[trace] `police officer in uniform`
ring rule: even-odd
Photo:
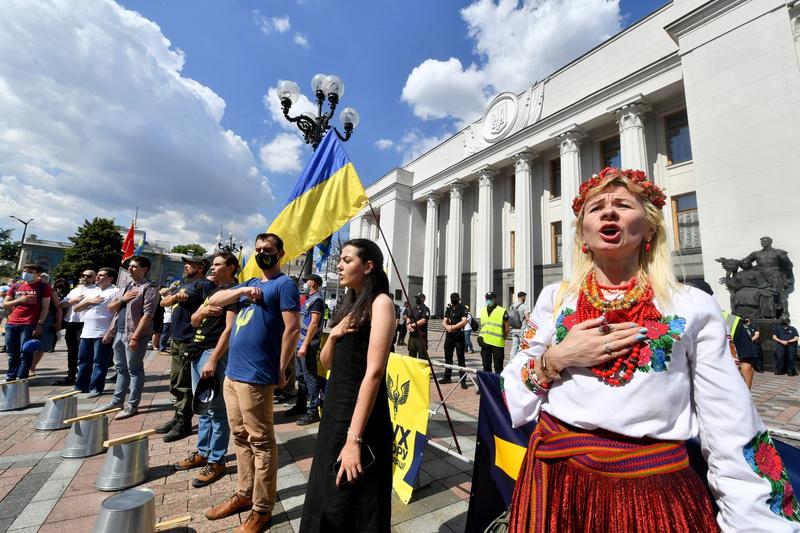
[[[450,296],[450,303],[447,307],[442,324],[443,328],[446,332],[445,337],[444,348],[445,364],[453,365],[453,352],[455,349],[459,367],[465,367],[465,343],[464,328],[467,323],[468,311],[461,302],[459,294],[454,292]],[[451,368],[446,368],[444,372],[444,378],[439,382],[445,384],[451,383]],[[467,381],[461,380],[460,382],[463,389],[467,388]],[[464,372],[459,369],[459,378],[463,377]]]
[[[410,356],[422,359],[428,359],[428,329],[427,325],[430,315],[430,310],[425,304],[426,296],[422,293],[417,293],[415,300],[415,306],[412,310],[411,316],[406,316],[408,336],[408,351]]]

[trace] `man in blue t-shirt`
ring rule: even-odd
[[[256,237],[254,254],[252,258],[263,272],[261,278],[253,278],[233,288],[216,292],[208,300],[209,305],[223,307],[238,301],[241,308],[237,316],[230,339],[228,361],[223,392],[237,458],[238,476],[237,492],[228,500],[210,509],[205,516],[210,520],[221,519],[252,508],[246,523],[256,531],[266,529],[276,500],[277,468],[277,450],[273,422],[273,396],[275,387],[284,385],[286,368],[294,353],[299,335],[299,292],[297,286],[280,271],[280,260],[284,255],[283,240],[275,234],[265,233]]]
[[[322,315],[324,308],[323,298],[319,291],[322,285],[322,278],[318,275],[312,274],[304,278],[305,285],[308,292],[308,296],[301,309],[300,316],[300,336],[298,342],[296,356],[296,366],[298,389],[297,404],[285,412],[285,416],[293,416],[299,414],[305,414],[296,423],[301,426],[319,422],[320,418],[318,410],[320,399],[320,390],[321,380],[317,373],[317,353],[320,345]]]

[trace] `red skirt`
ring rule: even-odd
[[[514,533],[543,532],[611,532],[615,533],[654,532],[712,532],[718,530],[708,493],[696,472],[689,467],[684,443],[630,438],[601,430],[589,431],[574,428],[543,412],[533,434],[515,486],[510,515],[509,531]]]

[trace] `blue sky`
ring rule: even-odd
[[[211,244],[220,224],[248,240],[279,212],[310,152],[299,139],[299,133],[277,115],[277,99],[267,91],[281,79],[293,79],[308,97],[311,76],[319,72],[342,76],[346,89],[340,107],[353,106],[361,113],[361,123],[346,147],[366,185],[475,120],[491,95],[507,90],[519,91],[666,2],[662,1],[550,0],[460,2],[440,0],[394,2],[306,0],[302,1],[122,0],[57,1],[34,9],[24,0],[6,0],[0,7],[0,47],[8,51],[0,61],[0,131],[0,192],[3,196],[18,199],[18,211],[37,218],[29,230],[43,237],[64,240],[86,216],[112,216],[125,225],[139,204],[140,226],[156,239]]]

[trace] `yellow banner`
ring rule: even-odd
[[[402,501],[406,504],[410,501],[415,483],[422,463],[424,448],[427,441],[427,429],[429,409],[429,396],[430,368],[426,361],[391,353],[387,364],[386,379],[390,413],[394,430],[393,459],[393,487]]]

